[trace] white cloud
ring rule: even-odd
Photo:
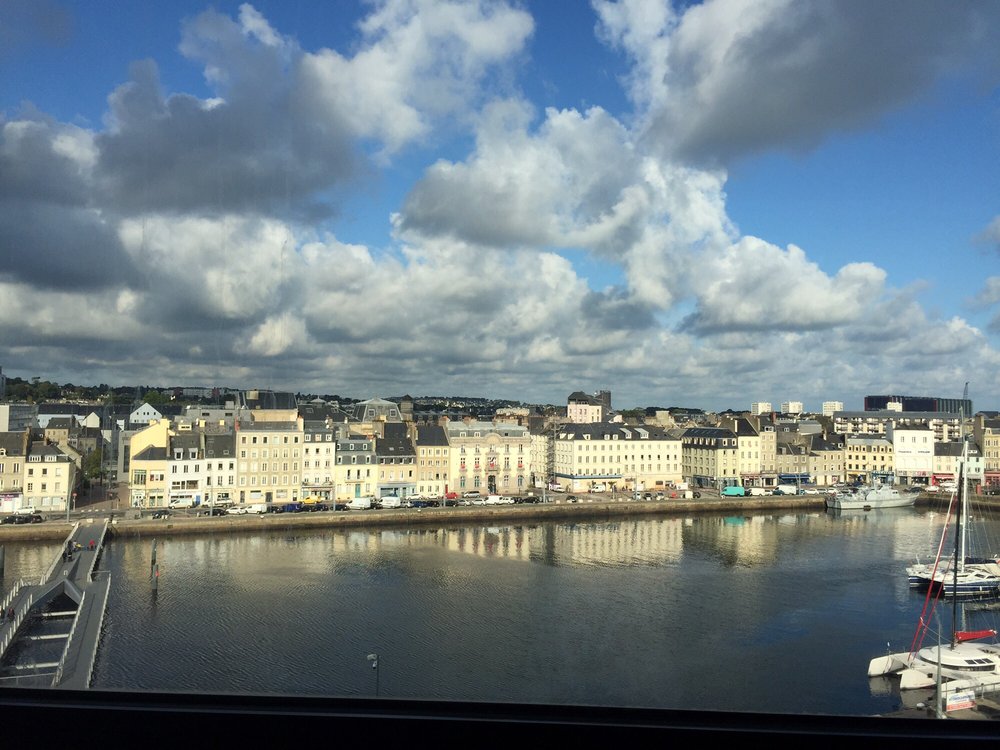
[[[996,76],[1000,55],[994,41],[1000,26],[1000,7],[976,2],[930,2],[829,3],[818,0],[710,0],[685,7],[675,15],[654,0],[629,0],[621,3],[595,2],[603,37],[626,52],[636,65],[627,86],[634,101],[647,116],[648,138],[666,153],[706,163],[724,163],[757,150],[811,147],[831,132],[857,128],[915,98],[943,75],[962,69],[986,76]]]
[[[361,49],[350,58],[328,48],[304,56],[302,63],[303,84],[315,94],[323,110],[347,121],[356,136],[382,141],[385,154],[391,154],[411,141],[424,139],[435,124],[443,124],[442,117],[468,115],[467,108],[479,98],[487,71],[520,53],[534,26],[529,14],[505,4],[479,0],[461,3],[432,0],[394,0],[383,3],[359,25],[364,38]]]
[[[697,290],[697,310],[686,323],[693,330],[706,333],[734,330],[810,330],[847,324],[862,318],[875,306],[883,290],[886,272],[867,262],[845,265],[833,278],[822,272],[816,264],[808,260],[803,250],[793,245],[784,250],[754,237],[745,237],[718,255],[705,255],[690,279]]]

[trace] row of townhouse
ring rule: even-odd
[[[76,490],[79,473],[76,459],[71,450],[43,440],[32,440],[30,429],[13,432],[0,432],[0,512],[10,513],[24,507],[32,507],[43,512],[61,512],[70,507]]]
[[[311,497],[332,501],[367,495],[434,496],[477,489],[484,493],[517,494],[555,480],[572,490],[661,488],[684,482],[716,488],[732,485],[771,487],[793,481],[825,485],[854,480],[926,484],[956,476],[960,442],[939,440],[935,425],[916,423],[889,424],[882,433],[826,436],[807,425],[803,434],[763,416],[727,418],[717,425],[672,429],[611,422],[566,423],[533,429],[509,422],[457,420],[438,425],[386,421],[387,415],[377,414],[363,422],[335,421],[318,411],[291,408],[256,410],[246,419],[194,420],[156,420],[130,437],[131,500],[134,506],[161,506],[188,497],[207,503],[289,502]],[[1000,420],[978,420],[975,427],[993,455],[984,463],[974,445],[970,476],[1000,479]],[[951,437],[950,428],[940,434]]]
[[[254,413],[253,418],[232,424],[166,419],[156,421],[130,437],[130,496],[133,507],[159,507],[186,500],[201,504],[292,502],[311,497],[330,502],[363,496],[441,496],[448,492],[478,489],[484,492],[516,493],[526,490],[530,474],[530,438],[524,426],[487,422],[458,422],[442,426],[385,422],[353,423],[306,419],[291,410],[282,414]]]

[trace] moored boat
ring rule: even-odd
[[[827,497],[825,505],[829,508],[844,510],[875,510],[880,509],[912,506],[915,502],[915,493],[903,493],[893,487],[886,485],[881,485],[876,487],[866,486],[855,488],[851,488]]]

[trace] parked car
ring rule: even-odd
[[[217,507],[210,507],[201,511],[198,515],[209,516],[220,516],[228,514],[225,509]]]
[[[364,496],[362,497],[356,497],[351,499],[347,504],[347,509],[352,510],[358,510],[371,509],[374,505],[372,496]]]
[[[578,498],[574,495],[568,495],[566,499],[567,504],[568,503],[576,503],[578,502]]]
[[[249,512],[248,508],[244,506],[230,506],[226,511],[227,514],[238,515],[248,514]]]
[[[168,519],[171,515],[171,511],[167,509],[160,509],[152,512],[152,519]]]
[[[462,498],[477,498],[481,496],[481,492],[477,490],[471,490],[463,493]]]
[[[444,498],[446,500],[456,500],[460,498],[457,492],[446,492]]]
[[[723,496],[737,496],[741,497],[747,495],[744,487],[737,485],[731,485],[723,488],[720,494]]]
[[[431,501],[418,498],[408,500],[407,507],[414,508],[422,508],[431,507]]]
[[[17,524],[17,515],[9,515],[4,517],[0,520],[0,524]]]
[[[378,503],[379,508],[384,509],[396,509],[402,507],[402,500],[397,496],[383,496]]]

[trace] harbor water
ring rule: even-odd
[[[939,542],[943,513],[906,507],[878,512],[756,512],[746,515],[697,514],[572,523],[565,520],[495,526],[478,525],[381,529],[287,529],[266,533],[156,538],[157,586],[152,585],[153,538],[110,539],[100,565],[111,572],[112,590],[92,685],[96,689],[331,696],[370,696],[841,715],[883,715],[903,706],[891,680],[869,680],[865,671],[872,656],[909,647],[925,599],[907,587],[904,565],[931,558]],[[20,577],[41,574],[59,552],[59,543],[7,543],[4,590]],[[968,627],[989,627],[990,606],[965,607]],[[940,606],[936,619],[950,632],[951,606]],[[978,525],[995,538],[993,523]]]

